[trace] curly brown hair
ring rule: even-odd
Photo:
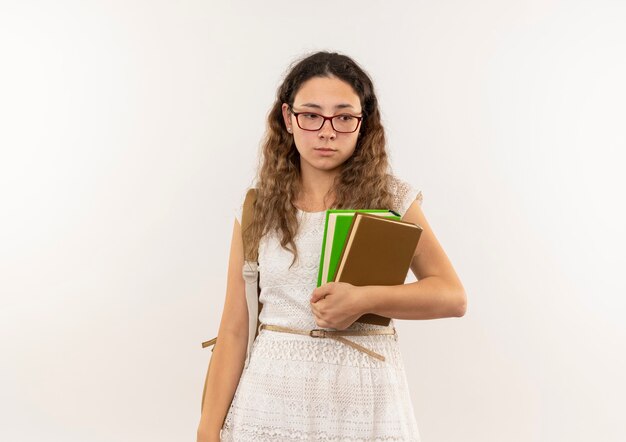
[[[360,99],[363,117],[360,134],[353,155],[342,164],[340,173],[335,179],[331,188],[336,197],[332,208],[351,208],[386,209],[391,208],[393,197],[389,190],[389,185],[392,178],[386,147],[386,138],[372,81],[363,69],[350,57],[335,52],[319,51],[292,62],[284,79],[277,91],[276,99],[268,115],[265,135],[261,145],[261,154],[257,168],[256,185],[257,195],[254,207],[253,221],[243,233],[245,247],[244,254],[247,260],[257,261],[258,257],[258,246],[263,235],[273,230],[283,233],[279,244],[286,250],[291,251],[294,257],[290,267],[297,261],[298,253],[294,239],[298,228],[297,208],[294,204],[301,190],[300,157],[292,136],[287,132],[282,113],[282,102],[292,106],[296,95],[302,84],[313,77],[335,77],[350,84]]]

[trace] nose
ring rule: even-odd
[[[334,138],[336,135],[331,123],[331,120],[325,120],[323,124],[319,131],[319,136],[324,137]]]

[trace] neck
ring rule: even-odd
[[[333,193],[332,188],[334,179],[338,176],[341,171],[339,168],[330,171],[326,171],[307,167],[301,167],[301,199],[308,201],[314,204],[322,204],[326,201],[328,204],[332,199]]]

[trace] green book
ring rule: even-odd
[[[334,281],[337,268],[346,240],[351,225],[356,212],[362,212],[374,215],[387,217],[391,219],[400,220],[401,216],[398,213],[391,210],[379,209],[331,209],[326,211],[325,227],[322,242],[322,246],[318,276],[317,287],[329,282]]]

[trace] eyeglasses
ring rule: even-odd
[[[291,113],[295,116],[299,127],[304,130],[311,131],[317,131],[322,128],[326,120],[330,120],[332,128],[337,132],[342,133],[352,133],[358,128],[359,124],[363,117],[346,114],[335,115],[330,117],[311,112],[295,112],[291,108]]]

